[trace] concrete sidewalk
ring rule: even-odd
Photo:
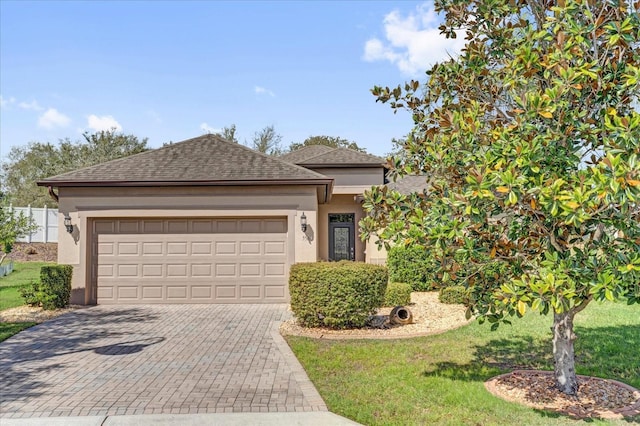
[[[2,426],[144,426],[148,425],[159,426],[243,426],[247,425],[256,426],[347,426],[360,424],[328,412],[315,412],[295,413],[237,413],[219,414],[147,415],[113,416],[67,417],[36,418],[20,419],[1,419]]]

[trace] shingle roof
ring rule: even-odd
[[[427,181],[428,177],[425,175],[410,175],[402,177],[395,182],[391,182],[386,185],[389,189],[393,189],[402,194],[408,195],[412,193],[421,193],[426,190],[428,186]]]
[[[295,150],[286,154],[281,155],[279,158],[283,160],[294,164],[298,164],[309,159],[317,156],[321,154],[326,153],[335,149],[331,147],[324,145],[310,145]]]
[[[37,184],[44,186],[70,186],[137,185],[244,184],[277,182],[330,184],[331,179],[323,175],[285,161],[259,153],[242,145],[226,141],[216,135],[204,135],[164,147],[44,179]]]
[[[385,159],[370,154],[346,148],[332,148],[321,145],[313,145],[292,152],[279,157],[282,159],[303,166],[326,166],[351,167],[374,166],[380,166],[385,163]]]

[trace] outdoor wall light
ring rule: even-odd
[[[71,219],[69,215],[68,214],[64,216],[64,224],[66,229],[68,233],[73,233],[74,227],[71,223]]]
[[[307,228],[307,218],[304,212],[303,212],[300,218],[301,229],[303,233],[306,232]]]

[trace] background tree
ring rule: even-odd
[[[573,318],[593,300],[640,302],[640,114],[633,108],[640,92],[640,26],[637,2],[558,1],[436,0],[436,9],[445,13],[446,21],[440,30],[452,37],[459,28],[466,32],[466,46],[459,57],[431,67],[424,85],[415,80],[393,89],[376,87],[372,91],[379,101],[410,110],[416,125],[404,144],[405,155],[391,161],[396,174],[427,173],[430,185],[428,194],[405,196],[382,189],[371,190],[365,203],[369,216],[360,223],[365,238],[375,233],[388,242],[424,245],[439,259],[441,277],[461,282],[468,288],[469,314],[497,325],[512,316],[521,317],[528,308],[553,315],[553,352],[557,387],[564,393],[575,394],[578,390],[575,367]]]
[[[239,143],[239,142],[236,136],[236,125],[232,123],[229,127],[225,126],[222,130],[218,135],[224,139],[230,141],[230,142]]]
[[[264,128],[260,131],[254,133],[252,144],[252,148],[257,151],[270,155],[278,155],[282,153],[281,144],[282,136],[276,132],[273,125]]]
[[[46,205],[55,207],[56,203],[48,194],[46,188],[38,187],[35,183],[41,179],[85,167],[142,152],[147,150],[147,139],[139,140],[136,136],[121,134],[112,129],[91,134],[87,133],[83,134],[83,141],[73,142],[69,139],[60,140],[57,146],[50,143],[33,142],[24,147],[13,146],[1,168],[3,177],[1,185],[6,201],[16,206],[25,206],[29,205],[38,206]]]
[[[143,152],[148,150],[147,142],[147,138],[140,140],[135,135],[127,135],[118,132],[114,129],[107,131],[102,131],[94,133],[84,133],[83,136],[84,141],[77,145],[76,157],[79,157],[78,164],[81,167],[86,167]]]
[[[307,138],[301,143],[295,142],[290,144],[289,151],[293,151],[300,148],[312,145],[324,145],[335,148],[347,148],[355,150],[362,152],[366,152],[366,149],[359,147],[356,142],[350,141],[346,139],[338,137],[328,136],[320,135],[322,136],[311,136]]]
[[[0,266],[11,251],[17,239],[25,236],[37,230],[38,226],[33,220],[22,213],[11,210],[5,206],[6,207],[0,207],[0,249],[3,253],[0,253]]]

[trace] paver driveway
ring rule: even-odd
[[[326,407],[288,347],[277,331],[278,323],[288,316],[286,305],[154,305],[150,306],[99,306],[75,311],[29,329],[0,344],[0,415],[5,418],[166,413],[263,412],[288,411],[325,411]]]

